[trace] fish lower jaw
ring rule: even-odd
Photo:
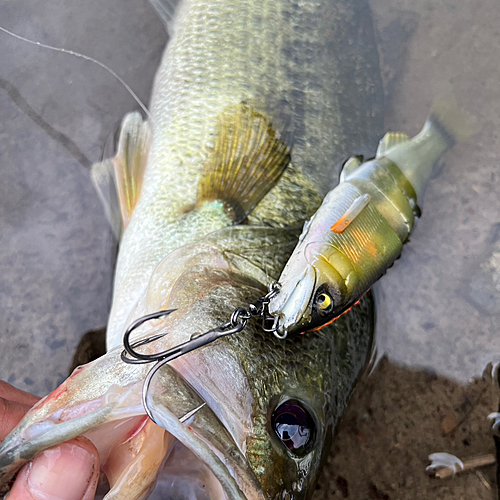
[[[122,388],[114,386],[103,396],[92,401],[75,405],[71,408],[56,408],[43,420],[34,419],[19,433],[4,441],[0,450],[0,488],[7,486],[20,465],[15,458],[23,449],[34,455],[43,449],[42,442],[49,439],[52,446],[78,435],[83,435],[95,445],[99,454],[102,468],[111,485],[110,498],[117,496],[138,498],[137,492],[144,494],[155,491],[153,498],[183,498],[187,500],[259,500],[264,497],[258,487],[252,487],[252,472],[241,467],[235,472],[241,462],[233,463],[236,453],[225,453],[224,449],[231,451],[236,449],[223,424],[213,425],[214,419],[206,414],[211,411],[203,399],[205,415],[195,413],[184,421],[180,412],[176,417],[168,410],[173,417],[173,425],[156,425],[146,415],[140,401],[142,381]],[[216,435],[225,434],[225,441],[218,439],[218,445],[200,435],[200,429]],[[187,434],[192,436],[192,441],[184,445],[178,437],[185,441]],[[57,399],[49,395],[42,403],[48,404]],[[213,470],[215,460],[221,465],[215,474]],[[201,441],[205,448],[198,446]],[[221,443],[225,443],[221,450]]]
[[[199,458],[188,448],[179,441],[175,440],[165,464],[159,474],[157,483],[151,498],[182,498],[186,500],[229,500],[228,496],[225,492],[220,482],[209,468],[204,461]]]
[[[153,414],[163,428],[167,429],[167,433],[174,441],[164,466],[159,474],[158,482],[155,490],[159,490],[162,494],[157,498],[182,498],[188,500],[263,500],[263,495],[254,475],[248,466],[244,457],[240,455],[233,444],[229,440],[222,444],[219,428],[211,428],[211,433],[219,436],[214,444],[204,436],[203,425],[199,427],[193,418],[181,423],[176,417],[174,421],[165,413],[156,416],[153,408]]]

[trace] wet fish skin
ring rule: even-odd
[[[198,394],[205,392],[205,400],[210,402],[206,410],[214,413],[227,425],[212,428],[219,440],[237,449],[236,441],[244,442],[245,458],[250,465],[247,476],[258,480],[266,499],[286,491],[298,498],[307,497],[311,492],[335,427],[343,411],[370,350],[373,328],[372,303],[368,298],[360,307],[335,324],[307,337],[301,336],[282,342],[264,333],[253,323],[244,334],[232,337],[176,360],[172,365],[181,378],[188,381]],[[31,410],[3,445],[0,458],[4,482],[24,462],[46,447],[68,439],[75,434],[83,434],[95,442],[103,457],[108,453],[102,447],[103,435],[110,430],[110,424],[117,427],[143,414],[140,398],[141,383],[149,367],[127,365],[118,361],[121,349],[117,347],[94,362],[79,369],[38,407]],[[187,266],[177,283],[177,292],[171,300],[174,307],[184,305],[183,315],[171,316],[154,333],[168,331],[169,342],[157,342],[150,350],[170,347],[187,339],[192,333],[216,326],[226,319],[224,304],[231,308],[253,300],[265,291],[264,284],[246,273],[241,275],[235,266],[232,270],[202,266]],[[270,415],[277,404],[287,397],[303,401],[311,410],[317,426],[314,447],[305,457],[294,457],[279,441],[270,426]],[[221,366],[229,367],[223,377],[230,386],[242,375],[252,403],[251,415],[241,415],[242,419],[251,422],[239,439],[221,408],[211,402],[209,397],[221,398],[200,374],[200,366],[204,376],[220,370]],[[161,396],[159,413],[175,410],[182,395],[181,385],[177,390]],[[235,230],[225,231],[227,235],[211,235],[214,240],[225,243],[225,251],[234,238],[226,238]],[[244,491],[247,498],[260,498],[257,490]],[[219,377],[216,388],[222,393],[231,388],[221,385]],[[189,310],[185,306],[186,294],[194,302]],[[240,228],[247,232],[262,232],[262,228]],[[236,379],[228,376],[234,370],[242,372]],[[231,426],[233,430],[230,441],[226,435]],[[188,424],[196,430],[197,421]],[[201,411],[194,418],[205,418]],[[212,248],[209,261],[214,262]]]
[[[155,481],[158,470],[147,470],[148,483],[137,493],[131,479],[120,481],[132,468],[154,463],[147,437],[153,423],[145,424],[140,394],[148,366],[129,366],[120,361],[122,330],[132,319],[167,306],[178,310],[163,321],[145,325],[136,335],[169,334],[144,348],[151,353],[166,349],[226,321],[233,308],[252,302],[264,294],[269,281],[276,279],[295,245],[301,225],[313,214],[338,173],[337,167],[348,155],[372,150],[382,124],[382,91],[368,5],[366,1],[301,2],[278,0],[232,0],[207,2],[195,0],[183,4],[156,80],[149,124],[145,126],[132,116],[123,123],[136,124],[122,131],[124,147],[114,160],[140,186],[140,196],[121,210],[131,215],[121,241],[108,334],[108,354],[76,370],[68,380],[29,412],[0,448],[0,483],[4,489],[21,465],[42,450],[81,433],[95,443],[112,482],[110,495],[141,499]],[[310,498],[330,439],[370,352],[373,330],[373,305],[368,297],[361,305],[335,324],[317,333],[280,342],[251,324],[241,335],[229,337],[174,361],[160,373],[151,396],[157,421],[169,429],[164,432],[166,468],[173,440],[185,443],[211,470],[229,498]],[[243,110],[258,121],[261,115],[281,142],[290,148],[291,162],[278,181],[240,226],[230,227],[235,221],[228,200],[198,199],[199,187],[208,170],[216,170],[218,165],[211,160],[222,129],[218,128],[229,110]],[[275,408],[289,398],[306,405],[315,427],[306,455],[297,457],[280,441],[272,425]],[[186,402],[207,402],[193,417],[188,426],[178,425]],[[148,131],[152,141],[145,166],[139,144],[149,144],[137,130]],[[124,445],[132,435],[133,446],[125,453]],[[161,392],[170,383],[179,390]],[[143,179],[134,179],[144,166]],[[136,157],[140,166],[126,163]]]
[[[209,362],[210,346],[206,347],[206,354],[196,353],[215,369],[226,359],[237,359],[248,381],[252,403],[251,431],[245,435],[245,456],[263,491],[265,498],[274,498],[287,492],[295,498],[307,498],[312,492],[330,443],[333,432],[342,414],[371,347],[373,327],[373,303],[368,296],[357,309],[337,323],[309,336],[300,336],[281,341],[263,332],[257,323],[251,323],[243,334],[224,338],[219,346],[212,346],[217,352]],[[183,283],[194,282],[194,276],[199,283],[205,274],[204,296],[207,300],[197,304],[198,311],[205,317],[211,317],[213,326],[225,321],[225,310],[214,310],[212,297],[223,295],[225,303],[230,307],[249,302],[265,293],[265,288],[251,276],[234,274],[230,277],[221,271],[195,268],[184,278]],[[314,447],[305,457],[295,456],[283,446],[271,426],[271,415],[276,407],[288,398],[295,399],[305,403],[311,412],[316,423]],[[185,356],[172,364],[195,388],[197,383],[182,365],[193,365]],[[153,417],[162,412],[157,405],[153,410]],[[209,282],[213,288],[210,293],[205,290]],[[186,286],[185,293],[192,292],[192,287]],[[165,400],[160,406],[170,407]],[[224,240],[223,235],[218,235],[218,241]],[[252,227],[244,230],[251,233]],[[218,280],[221,287],[214,285]],[[179,288],[179,296],[184,295]]]
[[[115,278],[114,298],[108,326],[108,348],[118,345],[131,310],[139,299],[155,266],[169,252],[231,223],[222,209],[216,205],[186,213],[186,207],[198,206],[198,185],[202,166],[206,164],[213,142],[217,120],[227,109],[246,101],[265,111],[287,143],[292,144],[291,161],[298,168],[308,170],[321,194],[326,194],[336,180],[343,161],[352,154],[369,154],[381,132],[383,123],[381,80],[369,6],[365,0],[350,2],[346,0],[297,2],[290,0],[228,0],[208,1],[196,0],[181,4],[172,30],[173,34],[156,77],[151,108],[151,128],[153,137],[140,197],[129,225],[122,238],[121,247],[131,249],[119,253]]]

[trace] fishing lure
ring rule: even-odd
[[[276,335],[282,339],[289,333],[317,329],[331,322],[354,305],[361,297],[387,270],[399,256],[415,225],[415,219],[421,215],[423,195],[432,173],[434,164],[445,151],[469,135],[471,124],[450,100],[442,100],[436,103],[421,132],[411,140],[405,133],[387,133],[380,142],[374,159],[364,162],[357,156],[347,161],[342,171],[339,184],[327,194],[320,208],[305,226],[298,244],[279,278],[282,290],[270,300],[269,311],[276,319]]]

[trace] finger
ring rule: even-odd
[[[0,442],[4,439],[19,422],[23,418],[25,414],[31,407],[31,405],[27,405],[5,399],[0,397]]]
[[[99,478],[99,457],[95,446],[85,438],[80,437],[46,450],[37,456],[33,461],[26,464],[20,471],[8,496],[9,500],[45,500],[49,499],[68,500],[94,500],[95,492]]]
[[[0,397],[13,401],[31,406],[33,406],[40,398],[36,396],[16,388],[4,381],[0,381]]]

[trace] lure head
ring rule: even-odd
[[[342,266],[337,253],[333,251],[329,245],[315,243],[303,248],[299,245],[286,266],[279,280],[281,287],[280,291],[271,301],[269,305],[269,312],[277,318],[277,330],[281,335],[291,333],[302,332],[315,329],[330,322],[350,307],[350,300],[351,295],[347,287],[348,280],[344,279],[339,271]]]

